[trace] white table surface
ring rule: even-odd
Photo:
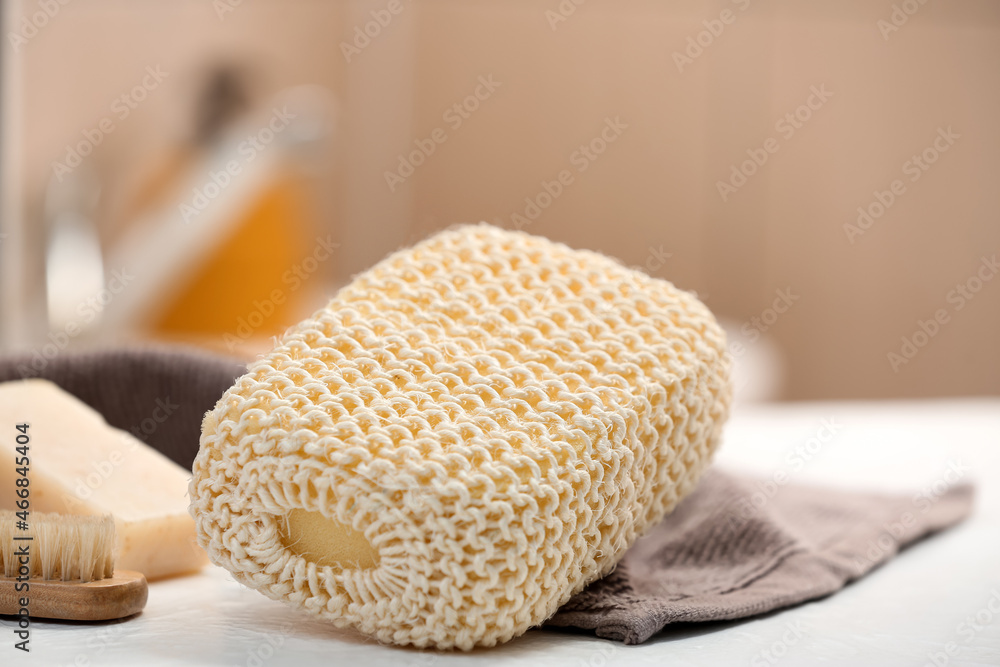
[[[0,665],[214,665],[258,667],[286,665],[427,666],[494,665],[572,666],[639,665],[1000,665],[1000,398],[917,402],[810,403],[739,406],[729,424],[717,465],[768,475],[780,469],[790,473],[794,482],[832,482],[844,486],[913,492],[944,477],[951,465],[970,468],[963,476],[979,485],[975,514],[962,525],[918,543],[881,568],[830,597],[745,621],[711,624],[693,624],[664,631],[645,644],[633,647],[591,637],[537,629],[501,647],[467,653],[441,653],[393,648],[332,627],[238,585],[223,570],[210,566],[199,575],[151,584],[148,606],[140,616],[120,624],[94,625],[34,621],[30,656],[14,649],[13,623],[0,621]],[[832,419],[837,431],[797,473],[785,462],[787,454],[819,434],[822,419]]]

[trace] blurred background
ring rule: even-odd
[[[1000,122],[1000,3],[990,0],[842,0],[832,4],[782,0],[512,0],[170,0],[4,0],[0,159],[0,346],[29,354],[28,375],[65,350],[146,341],[180,342],[250,359],[286,327],[319,307],[353,276],[392,251],[455,223],[483,221],[606,253],[698,294],[728,327],[742,400],[919,397],[1000,394]]]

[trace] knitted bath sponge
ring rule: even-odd
[[[543,621],[587,584],[610,572],[628,547],[692,489],[718,443],[730,400],[724,335],[707,308],[692,295],[596,253],[574,250],[535,236],[480,225],[454,228],[392,255],[342,289],[327,306],[286,332],[273,351],[259,358],[206,416],[190,489],[200,542],[213,560],[251,588],[387,642],[427,647],[468,649],[507,641]]]

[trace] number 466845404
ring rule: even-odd
[[[16,487],[15,493],[18,498],[16,502],[18,522],[18,526],[25,530],[30,504],[29,498],[30,492],[29,487],[30,483],[28,475],[30,468],[30,438],[28,434],[29,424],[17,424],[16,444],[15,471],[17,475],[15,483]]]

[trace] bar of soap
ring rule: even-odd
[[[30,511],[75,514],[113,514],[117,528],[116,568],[140,571],[150,580],[197,570],[208,562],[205,553],[197,546],[194,522],[188,513],[188,472],[127,432],[109,426],[98,412],[49,381],[33,379],[0,384],[0,497],[0,509],[15,509],[17,424],[28,423],[30,467]]]

